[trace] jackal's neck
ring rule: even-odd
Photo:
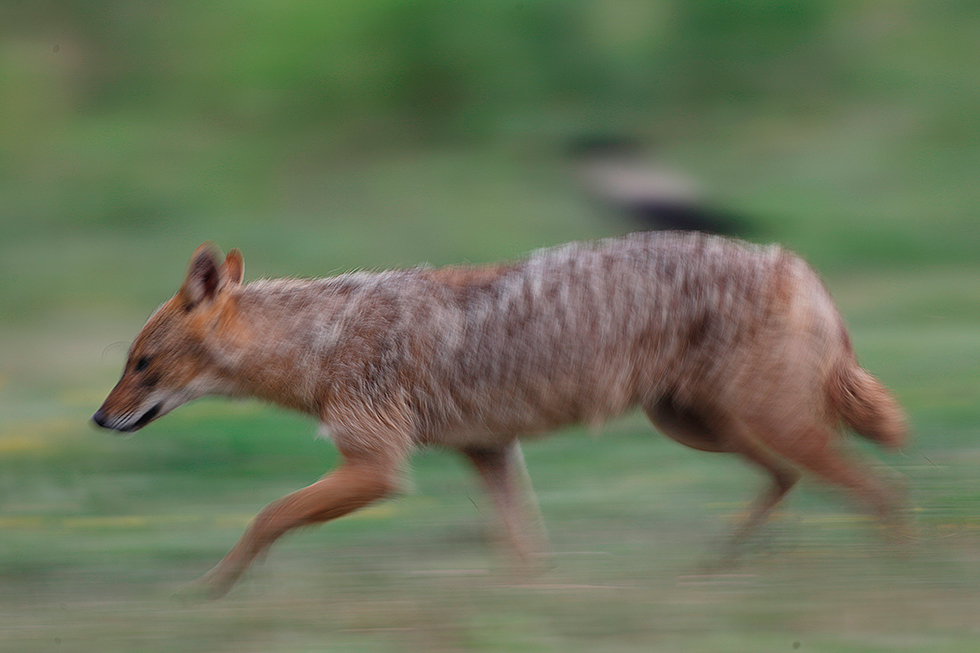
[[[308,280],[290,279],[256,281],[241,288],[234,300],[221,341],[221,356],[233,378],[234,394],[253,396],[287,407],[315,414],[332,376],[333,353],[336,348],[342,323],[348,316],[349,283],[335,279]]]

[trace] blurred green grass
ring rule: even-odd
[[[330,469],[336,455],[308,420],[251,403],[199,401],[127,440],[96,432],[84,423],[115,379],[128,342],[146,315],[180,283],[190,242],[212,236],[224,247],[244,245],[248,275],[326,274],[352,266],[483,260],[518,255],[530,247],[618,230],[574,201],[559,179],[557,164],[517,163],[511,153],[432,154],[349,169],[330,180],[315,203],[329,208],[280,217],[290,229],[253,219],[231,224],[218,217],[189,226],[190,238],[149,230],[103,242],[98,231],[66,243],[67,256],[51,259],[18,290],[27,314],[6,316],[0,457],[3,469],[0,556],[4,642],[0,650],[41,651],[58,642],[75,650],[283,650],[741,650],[799,647],[816,651],[971,650],[980,576],[980,500],[978,430],[978,269],[969,261],[922,254],[907,263],[874,242],[849,245],[879,252],[871,261],[837,254],[833,243],[876,231],[869,225],[854,230],[839,216],[822,238],[788,220],[775,227],[822,267],[850,322],[860,359],[896,391],[914,419],[915,445],[902,455],[883,455],[860,443],[854,447],[908,477],[922,534],[904,555],[889,550],[871,523],[856,518],[847,500],[810,483],[796,491],[755,552],[729,573],[705,576],[702,571],[763,480],[731,457],[694,453],[658,437],[638,417],[616,423],[597,436],[574,430],[524,447],[556,553],[552,567],[537,579],[515,579],[492,542],[493,512],[469,469],[448,454],[427,453],[415,460],[414,491],[363,514],[287,538],[227,601],[186,607],[169,596],[220,558],[259,507]],[[913,243],[917,233],[881,219],[879,232]],[[756,193],[764,197],[773,180],[760,172]],[[343,210],[352,217],[337,224],[328,218]],[[803,200],[788,216],[810,210]]]
[[[454,651],[458,650],[609,651],[973,651],[980,588],[980,284],[976,123],[978,9],[969,4],[765,2],[752,4],[607,2],[529,3],[521,14],[499,5],[462,2],[454,15],[427,1],[391,13],[390,3],[135,3],[127,9],[63,0],[0,6],[0,279],[0,651]],[[516,578],[492,542],[493,511],[464,462],[439,451],[416,456],[411,492],[353,517],[288,537],[225,602],[185,605],[170,596],[221,558],[259,507],[328,471],[336,455],[307,419],[249,402],[200,401],[124,440],[95,431],[86,422],[118,375],[127,345],[149,313],[178,287],[191,251],[206,238],[245,251],[246,276],[325,275],[353,268],[484,261],[519,256],[533,247],[622,232],[629,226],[584,201],[561,151],[568,138],[592,130],[635,133],[658,141],[658,159],[700,178],[714,202],[753,219],[761,240],[784,242],[815,264],[840,302],[861,361],[897,393],[913,419],[914,443],[905,453],[887,455],[857,441],[853,449],[907,479],[921,538],[897,553],[839,496],[811,483],[796,490],[750,555],[726,574],[702,573],[764,479],[735,459],[690,451],[659,437],[637,416],[618,421],[596,435],[574,430],[524,446],[555,551],[549,570],[534,578]]]

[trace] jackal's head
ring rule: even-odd
[[[122,376],[93,417],[94,422],[101,427],[131,433],[190,400],[218,391],[221,385],[220,372],[216,369],[213,352],[208,341],[223,322],[227,322],[232,292],[241,282],[243,274],[243,260],[240,250],[232,249],[222,263],[214,247],[207,242],[195,251],[184,282],[177,294],[157,310],[145,325],[131,346]]]

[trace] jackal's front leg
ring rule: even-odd
[[[227,593],[256,557],[266,550],[274,541],[291,529],[340,517],[392,493],[395,488],[396,470],[370,463],[353,462],[348,460],[342,467],[309,486],[286,496],[270,504],[257,515],[233,549],[211,570],[195,583],[201,590],[212,598],[217,598]]]
[[[499,513],[510,548],[525,569],[532,570],[537,566],[538,558],[548,552],[547,536],[526,468],[519,442],[515,440],[503,447],[492,449],[468,449],[463,452],[470,460],[480,474]]]

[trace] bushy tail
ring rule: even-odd
[[[908,442],[908,428],[904,412],[897,402],[887,389],[871,375],[851,360],[841,366],[830,388],[830,396],[831,404],[845,423],[857,433],[888,448],[900,448]]]

